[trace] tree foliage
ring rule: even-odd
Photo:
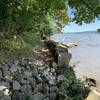
[[[59,0],[61,1],[57,0],[16,0],[18,1],[14,0],[0,0],[0,30],[3,31],[17,31],[15,30],[25,31],[33,29],[36,32],[42,29],[41,28],[41,27],[45,27],[45,26],[49,25],[50,18],[51,19],[60,20],[64,23],[66,23],[68,19],[66,12],[67,4],[65,1],[66,0]],[[48,16],[50,17],[48,21]],[[48,25],[43,25],[46,24]]]
[[[84,23],[82,22],[86,23],[89,23],[94,21],[96,17],[98,20],[100,16],[100,9],[99,11],[100,7],[100,0],[68,0],[68,3],[70,7],[71,7],[73,11],[73,15],[74,15],[72,19],[74,21],[78,24],[80,24],[80,25]]]

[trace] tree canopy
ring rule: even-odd
[[[0,0],[0,30],[6,31],[9,30],[7,31],[23,30],[21,31],[26,30],[33,29],[33,31],[38,31],[45,27],[50,27],[50,22],[51,20],[55,21],[55,23],[59,22],[64,23],[68,22],[68,17],[66,13],[67,7],[67,2],[66,4],[65,0],[59,0],[61,1],[57,0],[16,0],[18,1],[14,0]]]
[[[99,19],[100,17],[100,0],[69,0],[68,3],[71,8],[72,8],[73,14],[74,15],[72,19],[72,21],[75,21],[76,23],[81,25],[82,24],[84,23],[82,22],[86,23],[90,23],[96,20],[95,19],[95,18]]]
[[[56,31],[60,31],[63,26],[69,22],[69,17],[67,13],[68,6],[72,8],[73,14],[72,22],[73,21],[74,21],[78,24],[82,24],[83,22],[88,23],[93,22],[96,17],[98,18],[100,13],[100,9],[99,11],[100,5],[100,0],[64,0],[16,0],[0,0],[0,30],[3,31],[8,31],[13,32],[17,30],[18,32],[19,30],[22,31],[33,30],[34,32],[48,31],[46,30],[50,31],[52,30]]]

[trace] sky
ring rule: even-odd
[[[96,19],[94,23],[86,24],[85,23],[82,25],[81,26],[74,23],[70,23],[70,24],[65,26],[62,31],[62,32],[66,33],[67,32],[78,32],[91,31],[96,31],[99,27],[100,29],[100,20],[98,20]],[[71,11],[73,11],[69,8],[71,7],[68,7],[68,14],[72,16],[74,15],[71,15]]]
[[[74,23],[70,23],[70,24],[65,26],[63,30],[64,33],[69,32],[78,32],[91,31],[96,31],[99,27],[100,29],[100,20],[96,20],[94,23],[86,24],[84,22],[84,24],[80,26]]]

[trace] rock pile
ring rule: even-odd
[[[66,65],[62,66],[61,65],[61,64],[63,65],[65,62],[63,63],[57,64],[57,62],[56,63],[53,57],[55,56],[51,55],[50,47],[49,49],[47,48],[44,52],[41,47],[41,49],[36,50],[33,55],[33,58],[22,58],[17,60],[7,61],[0,63],[0,100],[58,100],[59,94],[58,88],[58,84],[59,80],[64,79],[64,78],[61,73],[63,68]],[[67,64],[68,64],[70,59],[67,56],[68,60]],[[60,56],[60,61],[62,61],[62,59]],[[63,55],[59,53],[58,55],[62,56],[60,55]],[[59,57],[58,56],[58,60],[56,61],[59,61]],[[64,56],[64,60],[65,60],[66,56],[65,58]],[[67,53],[69,52],[64,52]]]

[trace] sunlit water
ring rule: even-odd
[[[76,43],[79,45],[76,47],[70,48],[69,51],[70,53],[71,51],[72,57],[70,64],[74,64],[76,65],[75,70],[77,78],[81,78],[85,77],[94,78],[97,82],[97,87],[100,92],[100,34],[94,33],[95,34],[91,33],[68,33],[70,34],[66,33],[68,34],[55,34],[53,38],[55,40],[60,41],[64,41],[64,43]]]

